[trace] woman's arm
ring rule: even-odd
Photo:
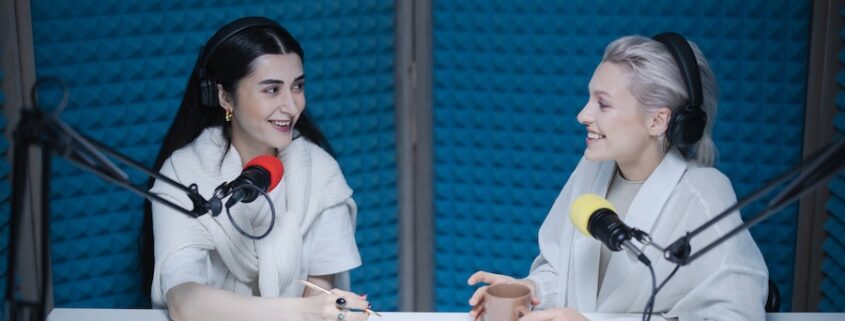
[[[169,290],[166,295],[166,299],[171,319],[176,321],[191,320],[279,320],[280,316],[287,315],[292,319],[303,320],[306,314],[319,314],[319,308],[313,304],[306,304],[296,305],[293,300],[281,298],[269,298],[249,297],[195,283],[190,282],[178,285]]]
[[[310,282],[324,289],[330,289],[334,288],[333,283],[334,285],[335,274],[330,275],[316,276],[310,276],[306,279]],[[308,297],[318,295],[322,293],[321,291],[313,289],[309,287],[305,287],[303,294],[303,297]]]
[[[336,306],[337,297],[343,297],[346,301],[346,306],[362,309],[368,307],[369,303],[352,293],[333,289],[332,294],[324,294],[303,298],[266,298],[245,296],[195,283],[190,282],[178,285],[169,290],[166,296],[170,318],[176,321],[183,321],[200,320],[209,321],[252,320],[256,321],[267,320],[296,320],[319,321],[333,321],[339,319],[338,314],[343,312],[344,320],[357,321],[366,320],[367,315],[363,313],[357,313],[339,310]]]
[[[345,288],[350,286],[343,281],[343,274],[356,267],[361,265],[361,260],[355,240],[355,227],[351,217],[349,204],[343,203],[325,210],[316,219],[306,237],[306,249],[311,253],[308,265],[308,281],[318,285],[324,289],[339,288]],[[312,296],[321,292],[306,287],[302,296]]]

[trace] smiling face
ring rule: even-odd
[[[275,155],[277,150],[284,148],[291,143],[294,125],[305,108],[305,83],[302,60],[297,54],[265,54],[255,59],[251,65],[252,71],[237,83],[235,95],[231,95],[218,86],[219,99],[223,108],[233,113],[232,124],[232,143],[240,154],[242,161],[246,162],[258,155],[265,154]]]
[[[587,146],[584,156],[590,160],[614,160],[622,167],[629,165],[637,166],[645,161],[652,164],[654,158],[660,156],[657,147],[656,135],[662,131],[655,126],[654,113],[647,111],[638,101],[628,88],[629,79],[625,72],[620,66],[613,63],[603,62],[597,67],[589,84],[589,100],[577,116],[578,121],[586,126],[587,132]]]

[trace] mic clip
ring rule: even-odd
[[[635,246],[628,240],[624,241],[621,246],[624,247],[632,253],[635,254],[636,258],[647,266],[650,266],[651,262],[645,255],[645,253]],[[645,246],[652,245],[650,236],[643,231],[636,228],[630,228],[628,232],[629,238],[633,238]]]
[[[651,239],[649,235],[643,231],[636,228],[631,228],[630,235],[641,243],[645,245],[649,245],[651,243]]]
[[[202,197],[198,191],[198,187],[195,183],[188,186],[188,192],[186,193],[193,205],[193,208],[190,212],[190,216],[197,218],[205,214],[211,210],[214,216],[219,215],[219,210],[215,213],[212,209],[214,200],[213,198],[207,201]],[[219,203],[219,200],[216,201]]]
[[[638,229],[632,227],[630,235],[639,242],[645,246],[651,246],[664,253],[667,250],[659,244],[653,242],[653,240],[648,233]]]
[[[206,209],[211,212],[212,217],[217,217],[222,211],[222,198],[229,194],[230,189],[228,185],[228,182],[224,182],[215,189],[210,198],[206,204]]]
[[[688,231],[688,233],[673,243],[669,245],[669,247],[664,250],[664,257],[669,261],[681,265],[687,265],[690,261],[691,247],[690,245],[691,235]]]

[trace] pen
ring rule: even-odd
[[[317,285],[312,283],[305,280],[300,280],[304,285],[315,290],[317,290],[327,294],[331,294],[333,293]],[[371,313],[379,317],[382,317],[379,313],[372,310],[368,308],[363,310],[355,308],[346,308],[345,306],[345,310],[346,309],[353,312],[364,312]]]

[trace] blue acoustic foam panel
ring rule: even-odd
[[[49,0],[32,1],[32,9],[37,75],[59,77],[70,86],[70,105],[60,117],[78,130],[149,166],[153,163],[162,139],[178,108],[188,76],[194,65],[199,48],[218,27],[242,16],[263,15],[282,23],[301,41],[305,52],[305,69],[308,76],[308,110],[331,142],[359,206],[356,236],[364,264],[351,272],[354,291],[368,294],[372,303],[380,309],[393,310],[397,308],[398,261],[393,79],[393,2],[372,0],[275,2],[271,1],[98,1],[88,0],[72,2]],[[68,162],[57,158],[53,163],[52,200],[52,229],[55,302],[57,307],[148,307],[149,293],[141,293],[137,241],[142,221],[143,199],[74,167]],[[145,185],[146,178],[141,173],[129,171],[132,182]]]
[[[715,139],[722,156],[717,166],[730,177],[740,198],[799,162],[801,156],[810,5],[804,2],[755,0],[738,2],[712,2],[656,0],[625,3],[604,0],[552,2],[529,1],[436,1],[434,8],[434,76],[435,262],[435,304],[438,311],[467,311],[467,300],[474,290],[466,285],[467,277],[479,269],[521,277],[527,275],[532,260],[538,253],[536,233],[554,200],[584,151],[585,130],[575,117],[588,99],[587,84],[607,44],[620,36],[634,34],[649,36],[668,30],[678,31],[698,43],[712,65],[722,89]],[[783,295],[783,310],[790,310],[796,217],[794,207],[756,227],[752,232]]]
[[[841,173],[828,183],[829,193],[829,199],[827,204],[828,218],[823,227],[827,236],[823,244],[824,258],[822,265],[823,279],[821,285],[821,299],[818,309],[824,312],[840,312],[845,311],[845,281],[842,277],[845,273],[845,173]],[[845,89],[845,71],[840,71],[837,77],[837,83],[841,88],[835,100],[837,111],[834,120],[834,126],[837,132],[837,139],[842,139],[845,132]],[[845,63],[845,48],[840,53],[839,58],[840,62]],[[840,7],[840,18],[845,18],[845,6]],[[840,34],[840,41],[845,41],[845,28]]]

